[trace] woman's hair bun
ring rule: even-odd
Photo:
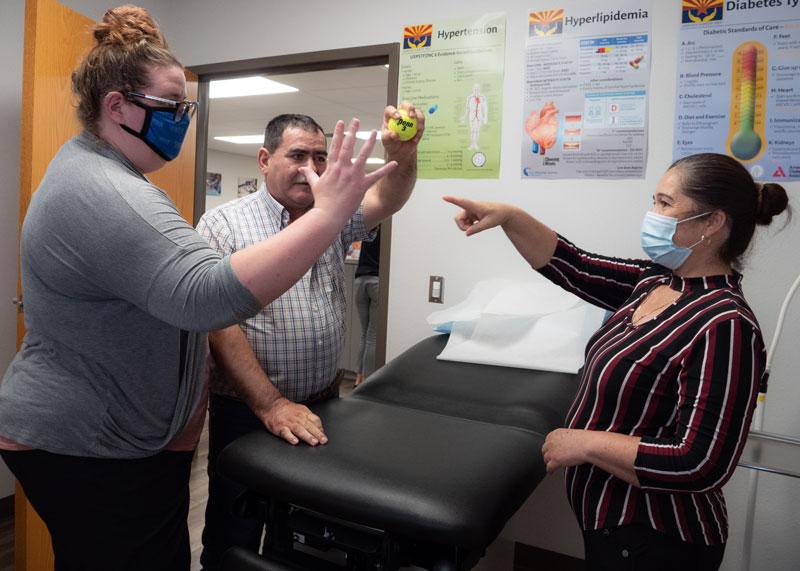
[[[759,193],[759,198],[756,213],[756,223],[763,225],[767,225],[771,223],[773,217],[784,212],[787,208],[789,199],[786,191],[781,185],[774,183],[764,183],[760,186]]]
[[[101,22],[97,24],[94,30],[94,37],[98,44],[113,45],[124,47],[130,47],[143,43],[148,43],[156,47],[168,49],[167,43],[157,24],[147,11],[143,8],[131,5],[124,5],[107,11],[104,15]]]

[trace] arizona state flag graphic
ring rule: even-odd
[[[715,21],[723,20],[723,0],[682,0],[682,23],[705,23]]]
[[[433,26],[430,24],[424,25],[408,26],[404,27],[404,32],[403,49],[413,49],[425,47],[429,47],[431,45],[432,35],[432,30]]]
[[[560,34],[563,32],[564,9],[556,9],[530,13],[529,18],[529,36],[550,36]]]

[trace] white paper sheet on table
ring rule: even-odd
[[[526,282],[510,280],[488,280],[477,283],[465,301],[450,308],[432,313],[428,317],[428,322],[438,331],[451,333],[448,342],[438,359],[563,372],[576,372],[583,363],[585,346],[589,338],[601,325],[606,313],[603,309],[591,305],[547,281]]]

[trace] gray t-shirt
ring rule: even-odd
[[[159,452],[183,429],[200,401],[207,354],[207,331],[233,324],[257,313],[261,303],[237,280],[229,261],[213,250],[180,215],[169,197],[140,174],[125,157],[95,135],[84,133],[66,143],[52,161],[28,209],[21,234],[21,274],[27,332],[22,346],[0,384],[0,436],[30,447],[67,455],[114,458],[144,457]]]

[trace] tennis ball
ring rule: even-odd
[[[407,141],[411,139],[416,135],[417,131],[416,118],[410,117],[404,109],[400,109],[399,112],[401,116],[399,119],[391,119],[388,124],[388,129],[396,133],[397,133],[401,141]]]

